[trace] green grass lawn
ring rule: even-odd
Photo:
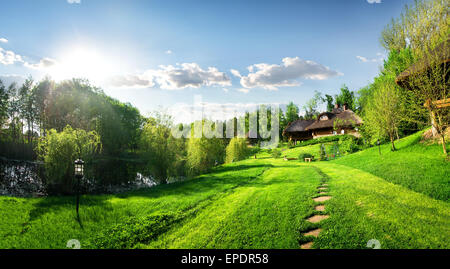
[[[212,173],[183,182],[115,195],[86,195],[82,197],[80,210],[81,226],[76,219],[73,197],[20,198],[0,197],[0,248],[65,248],[68,240],[77,238],[81,243],[82,248],[262,248],[299,249],[299,244],[312,239],[302,236],[303,232],[319,227],[324,230],[314,241],[314,248],[365,248],[368,240],[373,239],[379,240],[382,248],[450,248],[450,207],[448,202],[449,186],[449,163],[444,161],[439,152],[440,145],[427,146],[418,142],[419,133],[398,142],[399,151],[391,153],[386,145],[382,147],[382,156],[378,156],[378,149],[374,148],[343,157],[335,161],[306,163],[272,158],[265,150],[257,154],[258,159],[250,159],[216,168]],[[330,214],[329,218],[317,224],[308,223],[305,219],[315,214],[313,197],[318,195],[317,188],[322,180],[327,180],[332,199],[325,202],[326,210],[323,214]],[[302,152],[318,151],[319,144],[283,150],[282,156],[297,157]]]

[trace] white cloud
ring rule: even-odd
[[[0,47],[0,63],[4,65],[9,65],[13,64],[17,62],[23,62],[22,56],[19,55],[14,53],[13,51],[4,50],[4,49]]]
[[[279,65],[275,64],[269,64],[265,63],[255,64],[248,67],[249,74],[247,76],[243,76],[235,69],[230,70],[233,75],[240,78],[241,85],[245,88],[262,88],[270,90],[276,90],[280,87],[300,86],[302,84],[296,80],[299,79],[324,80],[331,77],[343,75],[342,73],[330,69],[330,68],[312,61],[300,59],[299,57],[287,57],[281,60],[283,63]]]
[[[67,0],[67,3],[72,4],[80,4],[81,2],[81,0]]]
[[[366,1],[370,4],[374,4],[374,3],[378,4],[382,3],[382,0],[368,0]]]
[[[144,76],[136,75],[118,75],[111,77],[108,81],[108,85],[115,87],[127,87],[140,88],[144,88],[153,87],[154,83],[152,78],[148,79],[143,77]]]
[[[197,63],[184,63],[180,64],[163,66],[163,65],[159,66],[159,69],[150,69],[139,75],[129,76],[126,80],[122,75],[118,78],[112,79],[114,86],[119,87],[127,86],[128,87],[133,87],[135,86],[140,87],[144,86],[151,87],[157,84],[160,88],[170,90],[177,90],[187,88],[198,88],[204,86],[231,86],[231,80],[225,73],[221,72],[215,67],[208,67],[208,69],[202,69]]]
[[[249,93],[250,90],[246,88],[241,88],[239,89],[238,90],[238,91],[246,94]]]
[[[8,40],[5,38],[0,38],[0,43],[8,43]]]
[[[174,53],[170,50],[168,50],[164,53],[169,54],[171,54]]]
[[[55,65],[56,65],[56,61],[50,58],[44,58],[40,60],[39,63],[31,64],[27,62],[24,63],[24,66],[32,69],[36,69],[39,70],[49,68]]]
[[[9,86],[11,84],[15,82],[16,83],[19,85],[23,84],[26,78],[25,77],[21,75],[12,74],[8,74],[6,75],[0,75],[0,79],[3,83],[5,86]]]
[[[369,58],[361,56],[356,56],[356,58],[360,60],[360,61],[364,63],[371,62],[382,62],[384,60],[385,56],[385,55],[381,53],[379,53],[375,54],[379,57],[375,58]]]

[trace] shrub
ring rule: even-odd
[[[355,152],[359,150],[358,141],[359,140],[355,137],[351,136],[344,136],[340,139],[339,144],[339,149],[341,153],[351,153]]]
[[[273,149],[271,153],[271,156],[276,159],[276,158],[280,158],[281,157],[281,153],[279,149]]]
[[[226,163],[231,163],[233,162],[242,160],[246,158],[249,152],[247,145],[246,139],[234,137],[235,138],[231,139],[227,147],[226,148]]]
[[[289,149],[290,149],[295,147],[294,142],[295,141],[289,140],[287,145]]]
[[[326,160],[327,158],[326,153],[325,146],[326,145],[322,144],[320,146],[320,153],[319,153],[320,155],[319,160],[322,161]]]
[[[314,157],[312,154],[308,153],[304,153],[300,154],[298,158],[299,158],[300,161],[304,161],[305,158],[309,158],[313,159]]]

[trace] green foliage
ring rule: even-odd
[[[74,161],[79,158],[83,159],[85,161],[90,161],[94,154],[101,152],[101,145],[100,138],[95,131],[87,132],[80,129],[73,129],[69,126],[66,126],[62,132],[58,132],[54,129],[51,129],[46,137],[40,139],[37,146],[38,158],[44,162],[47,179],[46,183],[56,192],[71,193],[73,185]]]
[[[289,140],[287,146],[289,149],[296,147],[295,146],[294,141],[293,140]]]
[[[324,144],[321,144],[320,147],[319,156],[319,160],[322,161],[327,160],[327,158],[326,149]]]
[[[299,160],[301,161],[305,161],[305,158],[309,158],[313,159],[314,157],[315,156],[309,153],[301,153],[298,157]]]
[[[134,247],[138,244],[144,244],[156,239],[160,235],[167,231],[175,223],[179,221],[183,218],[183,214],[179,213],[180,214],[158,214],[142,217],[131,217],[121,223],[109,228],[105,229],[101,232],[90,242],[88,244],[87,248],[106,249],[129,249]]]
[[[157,180],[161,183],[167,183],[168,178],[171,176],[184,175],[183,161],[185,154],[185,143],[183,138],[177,139],[172,136],[170,127],[171,123],[170,117],[158,114],[153,118],[149,118],[142,131],[140,145],[140,149],[147,163],[147,173],[152,175]]]
[[[246,139],[234,137],[230,141],[227,147],[226,148],[226,158],[225,163],[230,163],[238,161],[243,160],[247,157],[249,152]]]
[[[320,92],[316,91],[314,92],[314,96],[306,102],[306,103],[303,107],[305,114],[304,119],[315,119],[320,112],[318,109],[319,109],[319,105],[324,101],[322,97]]]
[[[339,141],[342,136],[350,136],[346,134],[344,135],[326,136],[313,139],[305,141],[299,142],[301,143],[297,146],[301,147],[318,144],[326,143],[335,141]]]
[[[355,110],[355,94],[354,92],[349,90],[347,86],[345,84],[341,87],[340,92],[341,90],[340,94],[335,96],[335,102],[341,106],[341,107],[346,104],[350,110]]]
[[[359,150],[360,148],[358,144],[359,143],[358,138],[357,138],[353,136],[342,136],[339,141],[338,148],[339,146],[339,152],[342,153],[346,153],[348,154],[353,153]]]
[[[285,114],[286,122],[288,123],[293,122],[299,119],[299,109],[297,105],[295,105],[292,101],[287,105],[286,110],[286,116]]]
[[[281,157],[281,151],[278,149],[276,148],[271,151],[271,156],[276,159]]]
[[[226,147],[223,139],[217,138],[207,138],[203,136],[201,138],[197,138],[193,137],[189,138],[187,144],[187,166],[189,175],[196,175],[208,172],[213,167],[217,164],[223,164],[225,156],[225,151]]]

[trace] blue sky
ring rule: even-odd
[[[368,84],[378,73],[385,53],[379,43],[380,32],[393,16],[397,18],[405,5],[413,0],[379,0],[239,1],[200,1],[182,0],[178,1],[66,0],[16,0],[2,2],[2,15],[0,19],[0,79],[8,81],[32,75],[37,80],[47,74],[56,79],[64,79],[73,76],[86,77],[99,86],[109,95],[137,106],[143,114],[162,107],[176,107],[180,111],[192,104],[195,95],[202,95],[202,101],[213,107],[223,104],[238,109],[246,109],[253,104],[264,103],[286,103],[290,101],[302,105],[314,94],[314,90],[335,95],[344,82],[352,90],[356,90]],[[182,115],[174,115],[183,121]]]

